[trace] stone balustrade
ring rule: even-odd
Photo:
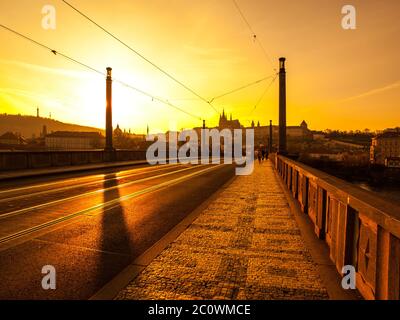
[[[365,299],[400,299],[400,206],[384,200],[372,193],[320,171],[279,155],[273,157],[276,170],[294,199],[298,202],[302,212],[311,219],[315,227],[316,236],[326,243],[329,248],[331,260],[335,263],[338,272],[342,273],[343,266],[348,265],[354,266],[356,271],[356,287]]]
[[[112,161],[121,161],[146,160],[146,151],[122,150],[117,150],[113,152],[107,152],[103,150],[92,150],[88,151],[84,151],[31,151],[27,152],[23,151],[7,152],[0,152],[0,171],[16,170],[65,166],[69,166],[91,164]]]

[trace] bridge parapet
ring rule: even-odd
[[[372,193],[325,173],[282,156],[275,155],[274,160],[276,169],[293,198],[298,202],[302,212],[308,215],[314,225],[316,235],[328,245],[331,259],[335,264],[338,272],[342,274],[342,268],[346,265],[353,265],[356,270],[356,286],[365,299],[400,299],[400,206],[393,204],[378,197]]]
[[[26,169],[45,168],[63,166],[69,166],[89,164],[100,163],[112,161],[121,161],[146,160],[146,151],[126,150],[117,150],[110,152],[102,150],[80,150],[78,151],[26,151],[4,152],[0,152],[0,171],[19,170]]]

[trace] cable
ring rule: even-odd
[[[252,114],[256,109],[263,99],[267,92],[268,92],[272,85],[275,81],[277,78],[278,74],[275,75],[275,76],[266,88],[264,92],[262,94],[257,102],[254,106],[250,113],[249,112],[249,116],[252,115]]]
[[[125,42],[120,39],[112,33],[96,22],[88,16],[67,1],[65,0],[60,0],[64,3],[93,24],[127,48],[138,56],[145,61],[150,64],[155,68],[174,81],[187,90],[212,107],[216,113],[219,113],[217,109],[206,99],[189,87],[169,73],[147,58],[142,54],[130,46]]]
[[[273,77],[273,75],[267,77],[265,77],[261,79],[243,86],[237,88],[225,93],[215,97],[210,100],[210,102],[215,101],[215,100],[226,96],[236,92],[242,90],[260,83],[268,79]]]
[[[106,74],[94,68],[71,57],[63,53],[57,51],[37,41],[14,30],[0,23],[0,27],[1,27],[16,35],[37,45],[49,51],[54,54],[62,57],[83,67],[97,74],[104,76],[106,76]],[[173,104],[168,101],[161,98],[155,96],[149,93],[137,88],[117,79],[113,79],[113,81],[138,92],[160,102],[176,109],[190,116],[199,120],[202,120],[202,118],[191,113]]]
[[[197,98],[175,98],[171,99],[171,98],[167,100],[172,101],[199,101],[199,99]]]
[[[154,96],[142,90],[132,86],[124,82],[117,79],[113,79],[113,82],[119,83],[121,85],[136,91],[151,98],[169,106],[192,117],[197,119],[198,120],[203,120],[202,118],[191,113],[171,103],[167,100]]]
[[[105,75],[104,73],[93,68],[68,56],[62,53],[52,49],[51,48],[28,37],[14,30],[9,28],[6,26],[2,24],[0,24],[1,27],[35,44],[47,50],[48,50],[55,55],[57,55],[61,56],[66,59],[71,61],[84,67],[96,73],[103,75]]]
[[[239,13],[249,29],[252,35],[254,40],[258,43],[264,54],[267,59],[271,65],[271,66],[274,71],[278,71],[277,70],[274,66],[274,65],[270,56],[258,38],[256,34],[248,21],[237,3],[236,0],[232,0]]]

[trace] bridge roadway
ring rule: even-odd
[[[153,245],[225,183],[235,175],[233,165],[171,165],[157,166],[140,166],[108,169],[70,174],[60,174],[47,177],[18,179],[2,183],[0,189],[0,299],[88,299],[135,259]],[[46,265],[53,265],[56,270],[57,290],[43,290],[41,284],[43,276],[41,268]]]
[[[124,300],[156,299],[257,300],[280,300],[293,299],[297,300],[350,299],[354,298],[345,295],[339,288],[341,279],[334,271],[330,279],[324,270],[329,264],[328,254],[323,257],[318,254],[306,236],[316,239],[312,230],[305,228],[295,216],[295,210],[289,206],[288,198],[269,160],[261,164],[257,163],[252,175],[238,177],[219,191],[217,196],[210,200],[187,229],[183,232],[124,287],[113,298]],[[124,272],[110,283],[122,283]],[[111,294],[95,298],[111,298]],[[108,293],[112,292],[113,286],[108,285]]]

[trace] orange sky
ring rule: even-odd
[[[287,56],[288,88],[288,125],[299,124],[304,118],[312,129],[381,129],[400,125],[400,64],[399,60],[400,4],[399,0],[354,0],[350,1],[328,0],[236,0],[274,62],[281,56]],[[204,0],[200,1],[166,0],[69,0],[74,5],[180,80],[208,99],[273,73],[271,66],[252,36],[231,0]],[[218,116],[212,108],[195,97],[91,24],[58,0],[27,0],[9,1],[1,0],[0,5],[0,22],[6,25],[100,70],[111,66],[115,77],[172,102],[185,109],[206,119],[209,125],[217,124]],[[100,127],[104,127],[105,83],[101,77],[29,43],[0,28],[0,112],[30,114],[36,114],[36,106],[40,106],[41,114],[46,117],[50,111],[57,120]],[[198,126],[201,122],[115,83],[114,88],[114,123],[137,132],[144,132],[148,123],[153,131]],[[253,118],[264,124],[270,119],[278,123],[278,87],[276,81],[253,114],[251,110],[269,82],[264,82],[214,102],[220,112],[223,108],[247,126]],[[349,2],[357,8],[357,31],[346,31],[341,28],[341,7]],[[53,4],[57,10],[57,30],[44,30],[41,26],[41,10],[44,4]]]

